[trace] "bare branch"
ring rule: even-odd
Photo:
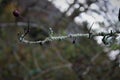
[[[20,41],[24,43],[31,44],[43,44],[47,42],[51,42],[57,40],[64,40],[70,38],[74,38],[85,37],[92,38],[98,36],[103,36],[103,39],[102,40],[105,45],[111,44],[118,35],[120,32],[120,31],[113,32],[113,31],[107,33],[103,32],[97,33],[90,33],[92,32],[84,34],[80,33],[72,34],[57,36],[53,36],[53,31],[51,27],[50,29],[50,36],[45,38],[44,40],[32,41],[30,41],[26,39],[25,38],[26,33],[22,34],[19,38]]]

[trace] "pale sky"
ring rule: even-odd
[[[95,23],[98,22],[105,22],[104,18],[102,16],[95,13],[91,13],[91,15],[85,14],[87,13],[82,13],[82,14],[75,18],[75,22],[79,24],[83,21],[88,21],[90,26],[93,22],[94,24],[92,28],[94,30],[99,31],[97,32],[102,32],[103,31],[104,33],[105,29],[104,28],[100,28],[102,27]],[[53,1],[53,4],[62,12],[67,11],[65,10],[69,7],[69,3],[70,4],[75,0],[51,0]],[[116,51],[111,51],[108,55],[111,60],[114,60],[117,54],[119,54],[120,50],[114,50]],[[120,6],[120,0],[108,0],[111,2],[109,3],[113,5],[113,6],[118,8],[119,10]],[[112,17],[116,17],[116,21],[117,19],[118,10],[117,12],[116,10],[116,14],[113,15],[112,12],[113,13],[111,10],[111,8],[113,7],[109,6],[111,13],[112,14],[107,15],[112,19],[114,18]],[[100,44],[102,43],[101,39],[102,41],[102,37],[96,37],[96,39],[99,45]],[[96,8],[97,9],[98,8],[97,5],[92,5],[91,8]],[[85,3],[85,0],[77,0],[81,3]],[[72,10],[67,14],[69,15],[72,11]],[[76,5],[75,7],[80,7]],[[95,16],[90,16],[93,15]],[[50,0],[48,0],[50,1],[52,1]]]
[[[53,3],[56,7],[60,9],[60,11],[64,12],[69,6],[69,4],[73,3],[74,0],[52,0],[53,2]],[[85,3],[85,0],[77,0],[81,3]],[[47,0],[50,1],[51,1],[51,0]]]
[[[74,19],[76,23],[81,24],[82,21],[87,21],[89,23],[89,27],[93,22],[94,24],[92,28],[94,30],[97,32],[106,32],[106,31],[103,26],[102,28],[101,26],[96,23],[99,22],[105,22],[105,18],[104,20],[103,16],[100,15],[92,12],[88,12],[86,13],[82,13],[82,14],[78,16]],[[66,11],[66,10],[69,6],[69,4],[73,3],[74,0],[52,0],[52,1],[54,5],[62,12]],[[120,5],[120,0],[110,0],[111,4],[115,6],[116,8],[116,6],[119,7]],[[90,8],[94,9],[98,9],[98,6],[96,4],[92,4]],[[110,16],[109,15],[111,15],[112,14],[112,12],[112,10],[111,12],[111,14],[108,15],[108,16],[110,17],[109,18],[113,19],[111,18],[116,17],[117,19],[116,15],[114,15]],[[102,37],[98,38],[98,43],[102,43],[101,38]],[[85,0],[77,0],[81,3],[85,3]],[[71,11],[69,11],[68,15],[70,15],[72,11],[72,8]],[[77,7],[77,6],[78,5],[74,6]],[[111,8],[110,6],[110,11],[111,9]],[[50,1],[51,1],[51,0],[48,0]]]
[[[120,8],[120,0],[110,0],[111,4],[113,4],[116,8],[116,6]]]
[[[74,0],[52,0],[53,2],[53,4],[63,12],[64,11],[69,7],[69,4],[73,3]],[[120,7],[120,0],[109,0],[111,4],[115,6],[116,7]],[[85,3],[85,0],[77,0],[81,3]],[[51,1],[51,0],[47,0],[50,1]]]
[[[99,22],[103,22],[104,20],[105,19],[101,16],[95,13],[92,13],[89,15],[85,13],[82,13],[81,15],[75,18],[75,22],[79,24],[83,21],[87,21],[90,25],[93,23],[95,24],[93,25],[92,29],[97,30],[99,30],[99,32],[102,31],[106,31],[104,29],[100,29],[100,26],[96,23]],[[69,3],[73,3],[74,0],[53,0],[53,4],[62,12],[67,11],[65,10],[69,7]],[[98,8],[97,5],[94,4],[90,7],[92,8],[96,8],[97,9]],[[85,3],[85,0],[77,0],[81,3]],[[72,12],[72,11],[73,10],[69,11],[68,15]],[[90,15],[95,15],[93,16]],[[76,6],[77,8],[77,5]]]

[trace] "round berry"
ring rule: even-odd
[[[20,12],[18,10],[14,10],[13,13],[13,14],[15,17],[19,17],[20,16]]]

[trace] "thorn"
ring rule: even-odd
[[[91,39],[92,37],[92,33],[89,33],[89,35],[88,39]]]
[[[76,42],[76,38],[74,38],[72,42],[74,45]]]
[[[94,21],[90,27],[89,32],[89,34],[92,29],[94,23]]]
[[[76,41],[74,39],[72,43],[75,44]]]
[[[89,38],[88,36],[89,40],[92,36],[92,34],[91,31],[94,23],[93,21],[92,26],[91,24],[88,34],[89,32]]]
[[[43,43],[42,42],[39,43],[42,47]]]
[[[105,45],[109,44],[106,42],[106,36],[103,36],[102,41]]]
[[[114,35],[113,34],[113,31],[111,29],[110,36]]]

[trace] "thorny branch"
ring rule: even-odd
[[[71,34],[65,35],[55,36],[53,35],[54,33],[52,29],[53,28],[49,28],[50,33],[49,31],[49,37],[47,37],[43,40],[34,41],[30,41],[26,39],[25,40],[25,36],[29,33],[30,22],[28,20],[28,27],[26,31],[22,34],[20,35],[19,40],[24,43],[31,44],[43,44],[47,42],[51,42],[57,40],[64,40],[70,38],[75,38],[84,37],[88,37],[90,39],[97,36],[102,36],[103,38],[102,37],[102,42],[106,45],[110,45],[115,42],[116,38],[118,35],[119,33],[120,35],[120,31],[114,31],[114,33],[111,29],[111,32],[106,32],[108,33],[104,32],[96,33],[92,33],[91,31],[93,24],[91,26],[88,33],[84,33],[86,34],[82,33]]]

